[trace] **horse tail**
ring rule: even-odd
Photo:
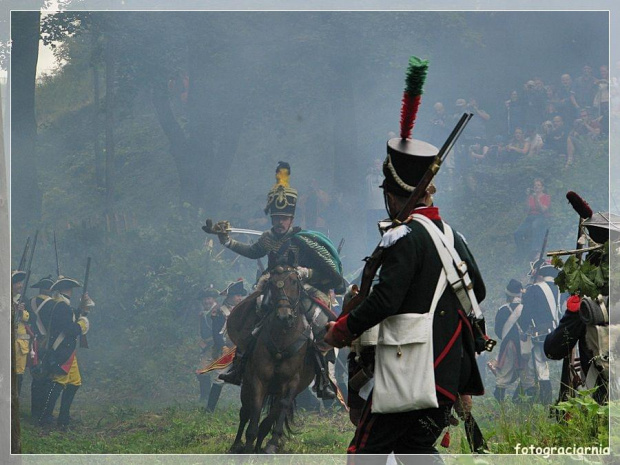
[[[290,408],[286,409],[286,413],[284,423],[284,429],[283,434],[288,438],[295,434],[299,434],[299,431],[294,429],[295,423],[295,417],[296,403],[294,399]],[[265,399],[264,406],[267,416],[271,415],[276,407],[278,402],[284,402],[280,397],[272,394],[268,394]],[[272,431],[276,423],[277,419],[276,418],[272,427]],[[281,405],[285,408],[287,406]]]

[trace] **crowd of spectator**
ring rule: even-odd
[[[486,160],[508,161],[539,155],[542,149],[551,151],[563,160],[564,167],[568,168],[579,154],[584,141],[606,138],[609,122],[609,71],[606,65],[599,67],[596,74],[590,65],[584,65],[580,75],[575,80],[568,74],[562,74],[555,83],[545,83],[538,75],[526,82],[521,89],[514,89],[509,94],[509,98],[503,102],[505,109],[502,123],[494,126],[503,128],[495,135],[490,138],[486,127],[491,118],[488,112],[481,108],[473,97],[468,100],[460,98],[455,101],[453,113],[449,113],[442,102],[435,103],[431,124],[431,141],[440,146],[458,118],[467,110],[475,114],[461,139],[452,161],[448,161],[449,168],[465,174],[468,165]]]

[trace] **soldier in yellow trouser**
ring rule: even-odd
[[[18,304],[23,290],[23,286],[26,273],[22,271],[12,271],[12,308],[15,318],[15,371],[17,378],[17,382],[18,396],[21,391],[22,382],[30,350],[30,335],[26,327],[26,323],[29,319],[29,312],[26,310],[23,302]]]
[[[78,336],[86,334],[89,328],[89,322],[85,315],[93,304],[86,293],[84,301],[92,305],[83,305],[78,311],[69,306],[73,288],[82,286],[78,281],[70,278],[60,277],[49,290],[59,292],[56,298],[56,305],[40,316],[44,324],[50,327],[49,336],[49,347],[51,351],[51,386],[46,396],[44,407],[39,420],[40,426],[49,426],[53,420],[53,411],[58,398],[62,394],[58,423],[59,428],[64,430],[68,427],[70,419],[69,411],[75,395],[82,382],[76,355],[77,342]]]

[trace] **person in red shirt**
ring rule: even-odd
[[[527,198],[527,216],[514,233],[514,237],[518,255],[534,259],[538,258],[545,233],[548,227],[548,223],[550,203],[550,196],[544,192],[544,185],[542,179],[536,178],[533,182],[533,187],[526,190]]]

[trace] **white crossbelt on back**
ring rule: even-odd
[[[544,281],[536,285],[542,290],[544,294],[551,314],[554,322],[554,327],[557,327],[558,322],[562,315],[561,314],[559,292],[558,288],[558,297],[554,296],[553,292],[549,283]]]
[[[502,329],[501,336],[502,339],[505,339],[508,334],[515,324],[516,324],[522,313],[523,306],[520,302],[513,311],[509,304],[505,305],[511,313],[509,317],[505,323]],[[517,324],[520,332],[521,332],[520,328]]]
[[[434,243],[444,268],[448,282],[454,291],[466,314],[474,313],[476,319],[481,319],[483,316],[476,298],[473,291],[473,285],[467,269],[467,264],[463,261],[454,247],[454,235],[452,230],[449,225],[443,223],[445,233],[440,230],[431,220],[420,214],[413,214],[413,219],[424,226]]]

